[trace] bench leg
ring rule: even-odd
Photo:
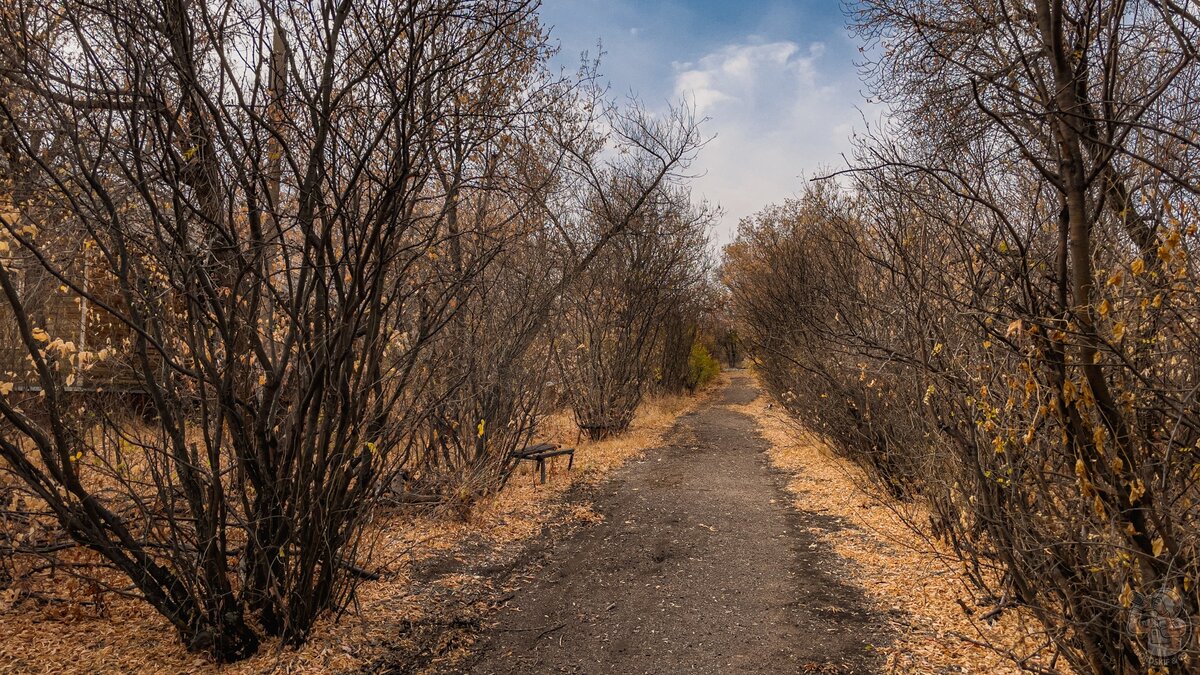
[[[569,472],[571,470],[573,466],[574,454],[572,451],[568,456],[569,456],[568,470]]]
[[[545,484],[547,479],[546,474],[546,463],[544,459],[538,461],[538,467],[540,471],[541,484]]]

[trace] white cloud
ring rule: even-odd
[[[716,234],[720,244],[730,241],[739,219],[798,192],[805,174],[811,176],[819,170],[845,165],[840,154],[849,152],[851,131],[862,126],[862,115],[855,107],[866,107],[859,92],[860,84],[854,68],[840,63],[835,69],[822,61],[826,45],[816,42],[803,46],[792,41],[750,42],[725,45],[690,63],[675,63],[674,94],[692,99],[700,115],[709,117],[705,130],[718,136],[702,152],[696,168],[706,174],[697,181],[697,192],[722,206],[726,214]]]

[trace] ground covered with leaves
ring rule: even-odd
[[[339,615],[323,618],[307,645],[296,650],[269,643],[252,659],[217,669],[206,656],[186,652],[169,623],[139,600],[80,582],[65,569],[45,569],[27,589],[0,597],[0,671],[38,673],[155,672],[289,673],[439,671],[463,657],[472,643],[483,618],[502,596],[496,590],[544,529],[585,524],[596,518],[585,499],[562,498],[567,494],[584,494],[587,487],[646,448],[656,446],[678,417],[698,403],[695,397],[668,397],[645,402],[629,433],[619,438],[578,444],[574,467],[569,473],[565,456],[551,461],[548,484],[537,485],[530,466],[521,468],[501,493],[484,501],[466,515],[419,507],[379,515],[371,525],[372,550],[363,568],[380,578],[361,582],[350,605]],[[544,439],[575,445],[576,435],[566,414],[543,423]],[[82,549],[69,558],[86,564],[93,557]]]
[[[723,501],[687,482],[687,474],[700,481],[734,459],[730,447],[746,445],[746,472],[762,462],[761,474],[729,476],[738,486],[761,482],[763,493],[749,495],[779,521],[784,533],[761,542],[780,556],[775,571],[753,564],[744,583],[777,591],[786,630],[803,629],[761,659],[743,660],[743,665],[780,663],[836,671],[861,667],[899,673],[950,672],[1017,672],[1014,658],[1041,667],[1053,660],[1039,624],[1015,608],[996,609],[997,599],[980,596],[964,583],[954,558],[905,524],[922,518],[922,505],[884,499],[856,466],[839,459],[751,386],[731,389],[725,375],[720,396],[657,399],[644,406],[630,433],[617,439],[579,444],[574,470],[567,472],[565,457],[552,463],[548,485],[538,485],[531,468],[523,468],[502,491],[465,515],[420,506],[380,515],[372,525],[373,548],[365,569],[379,578],[363,581],[343,614],[326,617],[300,650],[269,645],[251,660],[218,669],[206,657],[186,652],[165,620],[134,598],[80,583],[64,569],[46,569],[38,586],[3,598],[0,661],[6,671],[78,673],[89,672],[437,672],[489,668],[501,662],[538,671],[564,658],[594,657],[609,665],[630,656],[645,664],[636,620],[616,644],[611,639],[623,630],[613,617],[638,608],[616,596],[658,598],[676,566],[701,575],[708,553],[743,558],[744,545],[717,547],[722,537],[744,538],[748,532],[721,525],[720,518],[744,522],[746,514],[722,511]],[[665,645],[660,662],[673,663],[691,653],[698,667],[743,654],[699,638]],[[594,572],[566,580],[546,577],[548,561],[570,562],[572,554],[583,555]],[[700,615],[686,598],[665,598],[659,612],[678,612],[683,627],[687,616],[715,626],[728,617]],[[547,441],[575,441],[568,416],[544,424]],[[623,515],[642,500],[663,522]],[[612,575],[645,575],[646,588],[614,583]],[[644,545],[626,535],[641,528],[662,545]],[[604,566],[593,559],[606,553],[629,564]],[[707,520],[688,506],[704,503],[715,509]],[[729,609],[754,595],[739,593],[726,598]],[[569,642],[597,648],[553,651]],[[839,597],[809,596],[835,586]],[[707,465],[691,466],[709,445]],[[566,610],[561,623],[541,615]],[[596,607],[592,615],[578,608],[585,599]],[[549,620],[553,635],[534,632]],[[590,639],[598,625],[609,639]],[[690,523],[686,536],[671,531]],[[67,560],[87,561],[86,551]],[[764,631],[743,620],[752,634]],[[829,644],[846,648],[827,655]],[[755,523],[774,522],[760,513]]]
[[[1055,659],[1042,625],[1016,607],[997,608],[997,598],[985,597],[964,582],[960,563],[948,549],[920,534],[909,524],[926,522],[929,513],[921,503],[903,503],[887,498],[859,467],[837,456],[764,395],[742,408],[758,421],[762,434],[773,445],[769,452],[773,465],[791,475],[788,488],[798,509],[825,516],[833,527],[811,529],[831,551],[852,562],[851,584],[863,590],[880,610],[886,612],[897,638],[889,645],[880,648],[886,655],[886,673],[966,672],[971,673],[1019,673],[1018,660],[1032,667],[1049,665]],[[1062,661],[1055,661],[1055,668],[1066,670]]]

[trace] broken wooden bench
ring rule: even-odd
[[[558,456],[569,455],[568,471],[572,468],[575,448],[562,448],[559,444],[543,443],[512,451],[511,456],[519,460],[527,460],[536,462],[537,470],[540,474],[540,480],[541,484],[546,484],[546,460]]]

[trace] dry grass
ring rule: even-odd
[[[1034,655],[1030,663],[1044,666],[1052,656],[1045,648],[1044,630],[1036,620],[1017,610],[1009,609],[992,622],[980,620],[992,607],[975,598],[963,580],[958,563],[935,543],[917,534],[906,522],[925,522],[921,505],[902,505],[879,498],[878,491],[867,488],[867,477],[856,467],[832,455],[828,448],[808,435],[779,408],[768,408],[768,397],[760,396],[754,403],[738,407],[758,420],[763,436],[772,444],[771,463],[792,475],[789,486],[798,508],[835,518],[848,529],[822,534],[824,541],[857,569],[856,578],[847,581],[859,586],[881,611],[887,613],[897,637],[892,645],[880,648],[886,655],[888,673],[1021,673],[1012,660],[1003,656],[996,649],[1021,656]]]
[[[370,667],[413,640],[414,628],[428,622],[436,632],[437,595],[477,591],[487,580],[464,574],[445,575],[427,584],[414,584],[414,568],[438,556],[454,556],[468,539],[487,542],[487,550],[516,546],[551,522],[594,522],[598,516],[585,504],[566,505],[559,497],[574,484],[596,480],[661,441],[678,417],[698,405],[702,397],[667,397],[645,401],[628,433],[618,438],[577,444],[569,415],[563,414],[548,419],[538,440],[564,443],[577,448],[574,470],[567,474],[565,457],[552,460],[547,486],[534,485],[531,467],[522,467],[501,493],[478,504],[465,520],[435,515],[390,515],[373,522],[369,536],[374,543],[366,568],[381,571],[382,579],[360,584],[354,604],[340,619],[328,617],[315,627],[312,641],[296,651],[268,641],[254,658],[222,668],[182,648],[171,626],[142,602],[110,593],[91,595],[84,583],[60,573],[43,581],[60,586],[81,585],[69,594],[73,601],[42,604],[26,600],[11,608],[0,603],[0,671],[38,673],[148,672],[305,673],[352,671]],[[447,637],[432,636],[435,666],[461,656],[470,638],[447,630]],[[482,597],[475,605],[487,605]]]

